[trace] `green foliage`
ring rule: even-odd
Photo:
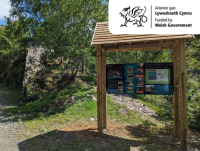
[[[188,124],[189,126],[198,130],[200,130],[200,101],[199,103],[200,97],[200,85],[198,84],[194,85],[193,86],[189,91],[187,95],[188,101]]]
[[[33,40],[37,45],[41,45],[49,50],[51,50],[48,54],[44,56],[44,62],[48,58],[52,65],[54,60],[61,56],[63,61],[61,61],[63,71],[66,70],[71,73],[71,77],[74,78],[77,74],[80,64],[84,57],[86,61],[86,65],[87,69],[93,64],[94,58],[92,56],[94,49],[90,47],[93,32],[97,22],[103,21],[107,20],[108,11],[108,7],[103,0],[95,0],[89,1],[81,0],[75,1],[71,0],[67,1],[63,0],[59,1],[51,1],[36,2],[33,0],[29,1],[19,0],[11,0],[12,5],[11,14],[12,17],[19,17],[25,26],[29,28],[29,31],[32,35]],[[11,18],[6,19],[9,21]]]
[[[145,63],[162,62],[171,62],[172,60],[172,51],[170,50],[156,50],[152,51],[138,51],[128,52],[112,53],[108,53],[107,56],[107,63],[110,64],[121,64],[138,63]]]
[[[96,77],[92,76],[94,75],[88,74],[90,75],[87,75],[83,77],[83,81],[89,82],[90,81],[94,81],[96,84]]]
[[[156,111],[157,114],[164,120],[172,120],[173,118],[173,105],[172,103],[173,99],[172,99],[173,97],[169,95],[170,96],[156,95],[146,95],[142,96],[136,95],[134,96],[141,101],[143,103],[155,111]]]

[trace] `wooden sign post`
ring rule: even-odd
[[[108,28],[108,22],[104,22],[102,23],[98,23],[96,26],[91,45],[95,45],[97,49],[96,56],[97,54],[97,111],[98,133],[101,137],[103,134],[103,128],[107,128],[107,107],[106,84],[106,52],[115,52],[138,51],[143,51],[169,49],[173,50],[173,56],[174,78],[174,93],[173,100],[174,122],[174,136],[180,136],[181,143],[180,145],[182,149],[187,149],[187,107],[186,74],[186,39],[193,39],[195,35],[169,35],[154,35],[115,35],[111,34]],[[180,101],[180,131],[179,128],[179,99]]]

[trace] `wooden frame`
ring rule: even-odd
[[[173,100],[174,104],[173,108],[174,112],[174,134],[176,137],[180,135],[181,145],[182,150],[187,148],[187,107],[186,84],[186,38],[182,37],[181,39],[173,39],[169,41],[161,41],[153,42],[149,43],[145,41],[141,44],[135,43],[122,44],[108,45],[96,45],[97,47],[97,101],[98,129],[98,133],[101,137],[103,134],[103,128],[107,128],[107,108],[106,85],[106,52],[116,52],[135,51],[154,50],[169,49],[173,49],[173,55],[174,77],[174,93]],[[179,99],[180,101],[180,132],[179,129]],[[180,88],[180,93],[179,91]]]

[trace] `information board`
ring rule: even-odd
[[[120,93],[124,93],[124,65],[122,64],[112,64],[114,65],[109,64],[108,66],[107,64],[106,71],[107,80],[106,78],[107,89],[107,93],[116,94]]]
[[[145,94],[155,94],[168,95],[172,95],[174,90],[173,87],[173,63],[145,63],[144,67],[145,69]]]
[[[107,89],[107,93],[114,94],[156,94],[169,95],[173,94],[173,64],[171,63],[138,63],[136,64],[108,64],[106,69],[107,83],[106,87]]]

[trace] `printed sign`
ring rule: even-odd
[[[171,63],[143,63],[139,63],[137,64],[116,64],[112,65],[112,64],[107,65],[106,73],[107,77],[107,93],[114,94],[156,94],[169,95],[173,94],[173,64]]]
[[[133,0],[109,0],[109,29],[111,33],[116,34],[200,34],[199,27],[200,27],[200,23],[198,20],[200,14],[198,2],[200,2],[196,0],[194,0],[191,2],[184,0],[171,0],[165,1],[155,0],[151,1],[147,0],[137,0],[139,1]]]
[[[157,94],[168,95],[172,95],[173,93],[173,63],[145,63],[144,67],[145,69],[145,94]]]
[[[120,93],[124,93],[124,65],[116,64],[114,65],[107,65],[106,69],[107,81],[106,79],[107,87],[107,93],[116,94]]]

